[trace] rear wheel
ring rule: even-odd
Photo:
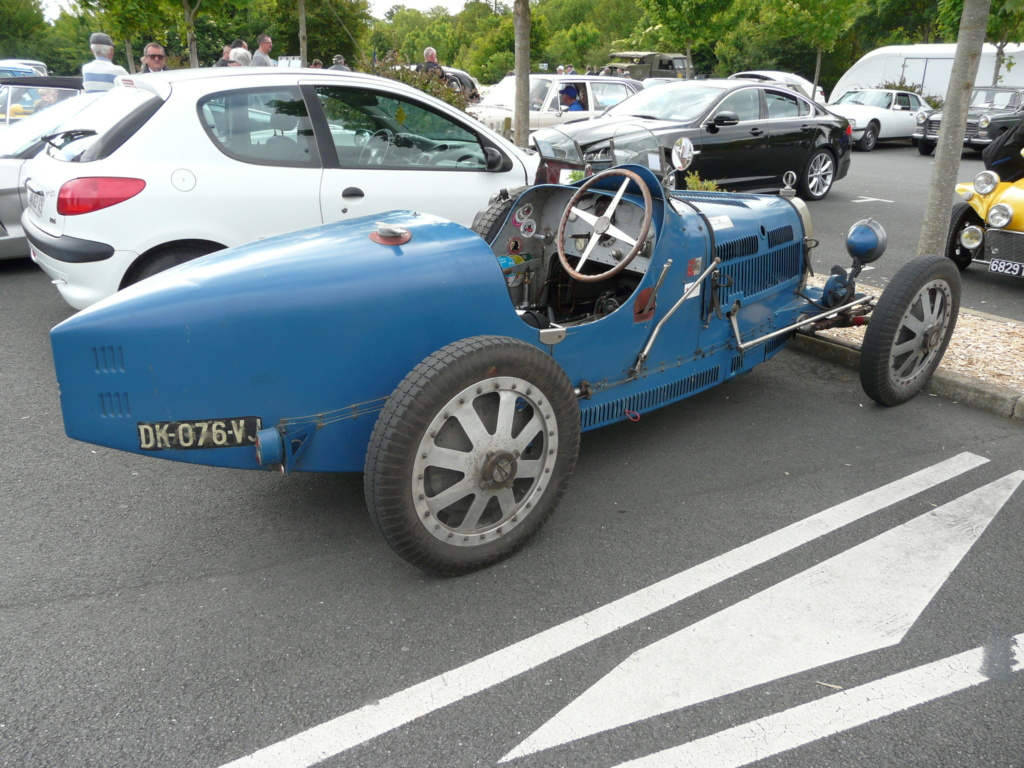
[[[947,236],[945,255],[962,271],[966,269],[977,255],[979,249],[969,249],[960,244],[960,234],[968,226],[976,226],[983,227],[983,222],[980,216],[966,203],[962,201],[956,201],[953,206],[949,230]]]
[[[835,177],[835,162],[833,156],[829,150],[820,147],[812,153],[799,184],[799,192],[801,197],[811,200],[819,200],[825,197],[832,187]]]
[[[137,261],[126,274],[121,286],[123,288],[178,265],[195,259],[218,250],[217,246],[182,246],[170,248]]]
[[[873,150],[877,144],[879,127],[873,122],[868,125],[863,134],[856,144],[856,148],[861,151],[868,152]]]
[[[949,259],[936,255],[925,255],[912,260],[899,270],[883,293],[873,312],[863,341],[860,364],[860,379],[865,392],[879,404],[893,406],[909,400],[925,385],[936,369],[948,345],[956,324],[959,309],[961,288],[959,272]]]
[[[580,436],[580,415],[574,391],[564,372],[552,358],[526,342],[504,337],[485,336],[466,339],[446,346],[420,363],[393,392],[376,423],[368,450],[364,476],[365,498],[375,524],[395,552],[416,567],[441,575],[458,575],[480,569],[508,557],[537,532],[554,510],[567,485],[576,461]]]

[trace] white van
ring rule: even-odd
[[[834,103],[848,91],[879,88],[884,83],[905,83],[907,87],[922,86],[923,95],[945,99],[957,44],[917,44],[888,46],[871,51],[855,63],[839,80],[830,95],[829,103]],[[1024,45],[1010,43],[1005,49],[999,84],[1006,86],[1024,82]],[[982,86],[991,85],[995,66],[996,49],[994,45],[985,43],[975,83]]]

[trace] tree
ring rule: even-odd
[[[717,37],[718,28],[715,23],[716,17],[730,8],[734,0],[640,0],[641,7],[645,10],[653,25],[660,25],[664,35],[674,48],[681,48],[686,57],[687,67],[687,78],[693,78],[692,52],[694,45]]]
[[[529,84],[531,41],[531,14],[529,0],[515,0],[514,7],[515,68],[516,76],[516,93],[514,115],[514,132],[516,144],[521,147],[528,147],[529,129]]]
[[[1005,49],[1008,44],[1019,40],[1024,23],[1024,8],[1016,7],[1014,3],[1007,4],[996,0],[995,7],[990,10],[986,31],[986,41],[993,44],[996,49],[996,55],[991,84],[997,86],[1005,57]],[[938,14],[940,26],[947,35],[952,36],[956,34],[964,9],[964,0],[938,0]]]
[[[47,27],[39,0],[0,0],[0,16],[3,20],[0,30],[0,58],[30,58],[29,54],[37,51]]]
[[[970,98],[975,83],[987,27],[991,0],[965,0],[959,28],[956,51],[944,105],[942,125],[937,144],[936,157],[930,182],[928,200],[918,246],[918,254],[943,253],[952,207],[952,194],[956,181]]]

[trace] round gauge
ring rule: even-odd
[[[526,219],[522,221],[521,230],[521,234],[525,237],[532,237],[536,232],[537,226],[535,220],[531,219]]]
[[[517,226],[521,226],[523,222],[529,218],[532,214],[533,208],[532,204],[528,203],[518,209],[513,216],[513,223]]]

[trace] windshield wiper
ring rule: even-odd
[[[72,141],[76,139],[88,136],[96,135],[97,131],[90,129],[73,129],[42,136],[42,140],[55,148],[60,149],[61,147],[52,140],[60,137],[66,137],[65,143]]]

